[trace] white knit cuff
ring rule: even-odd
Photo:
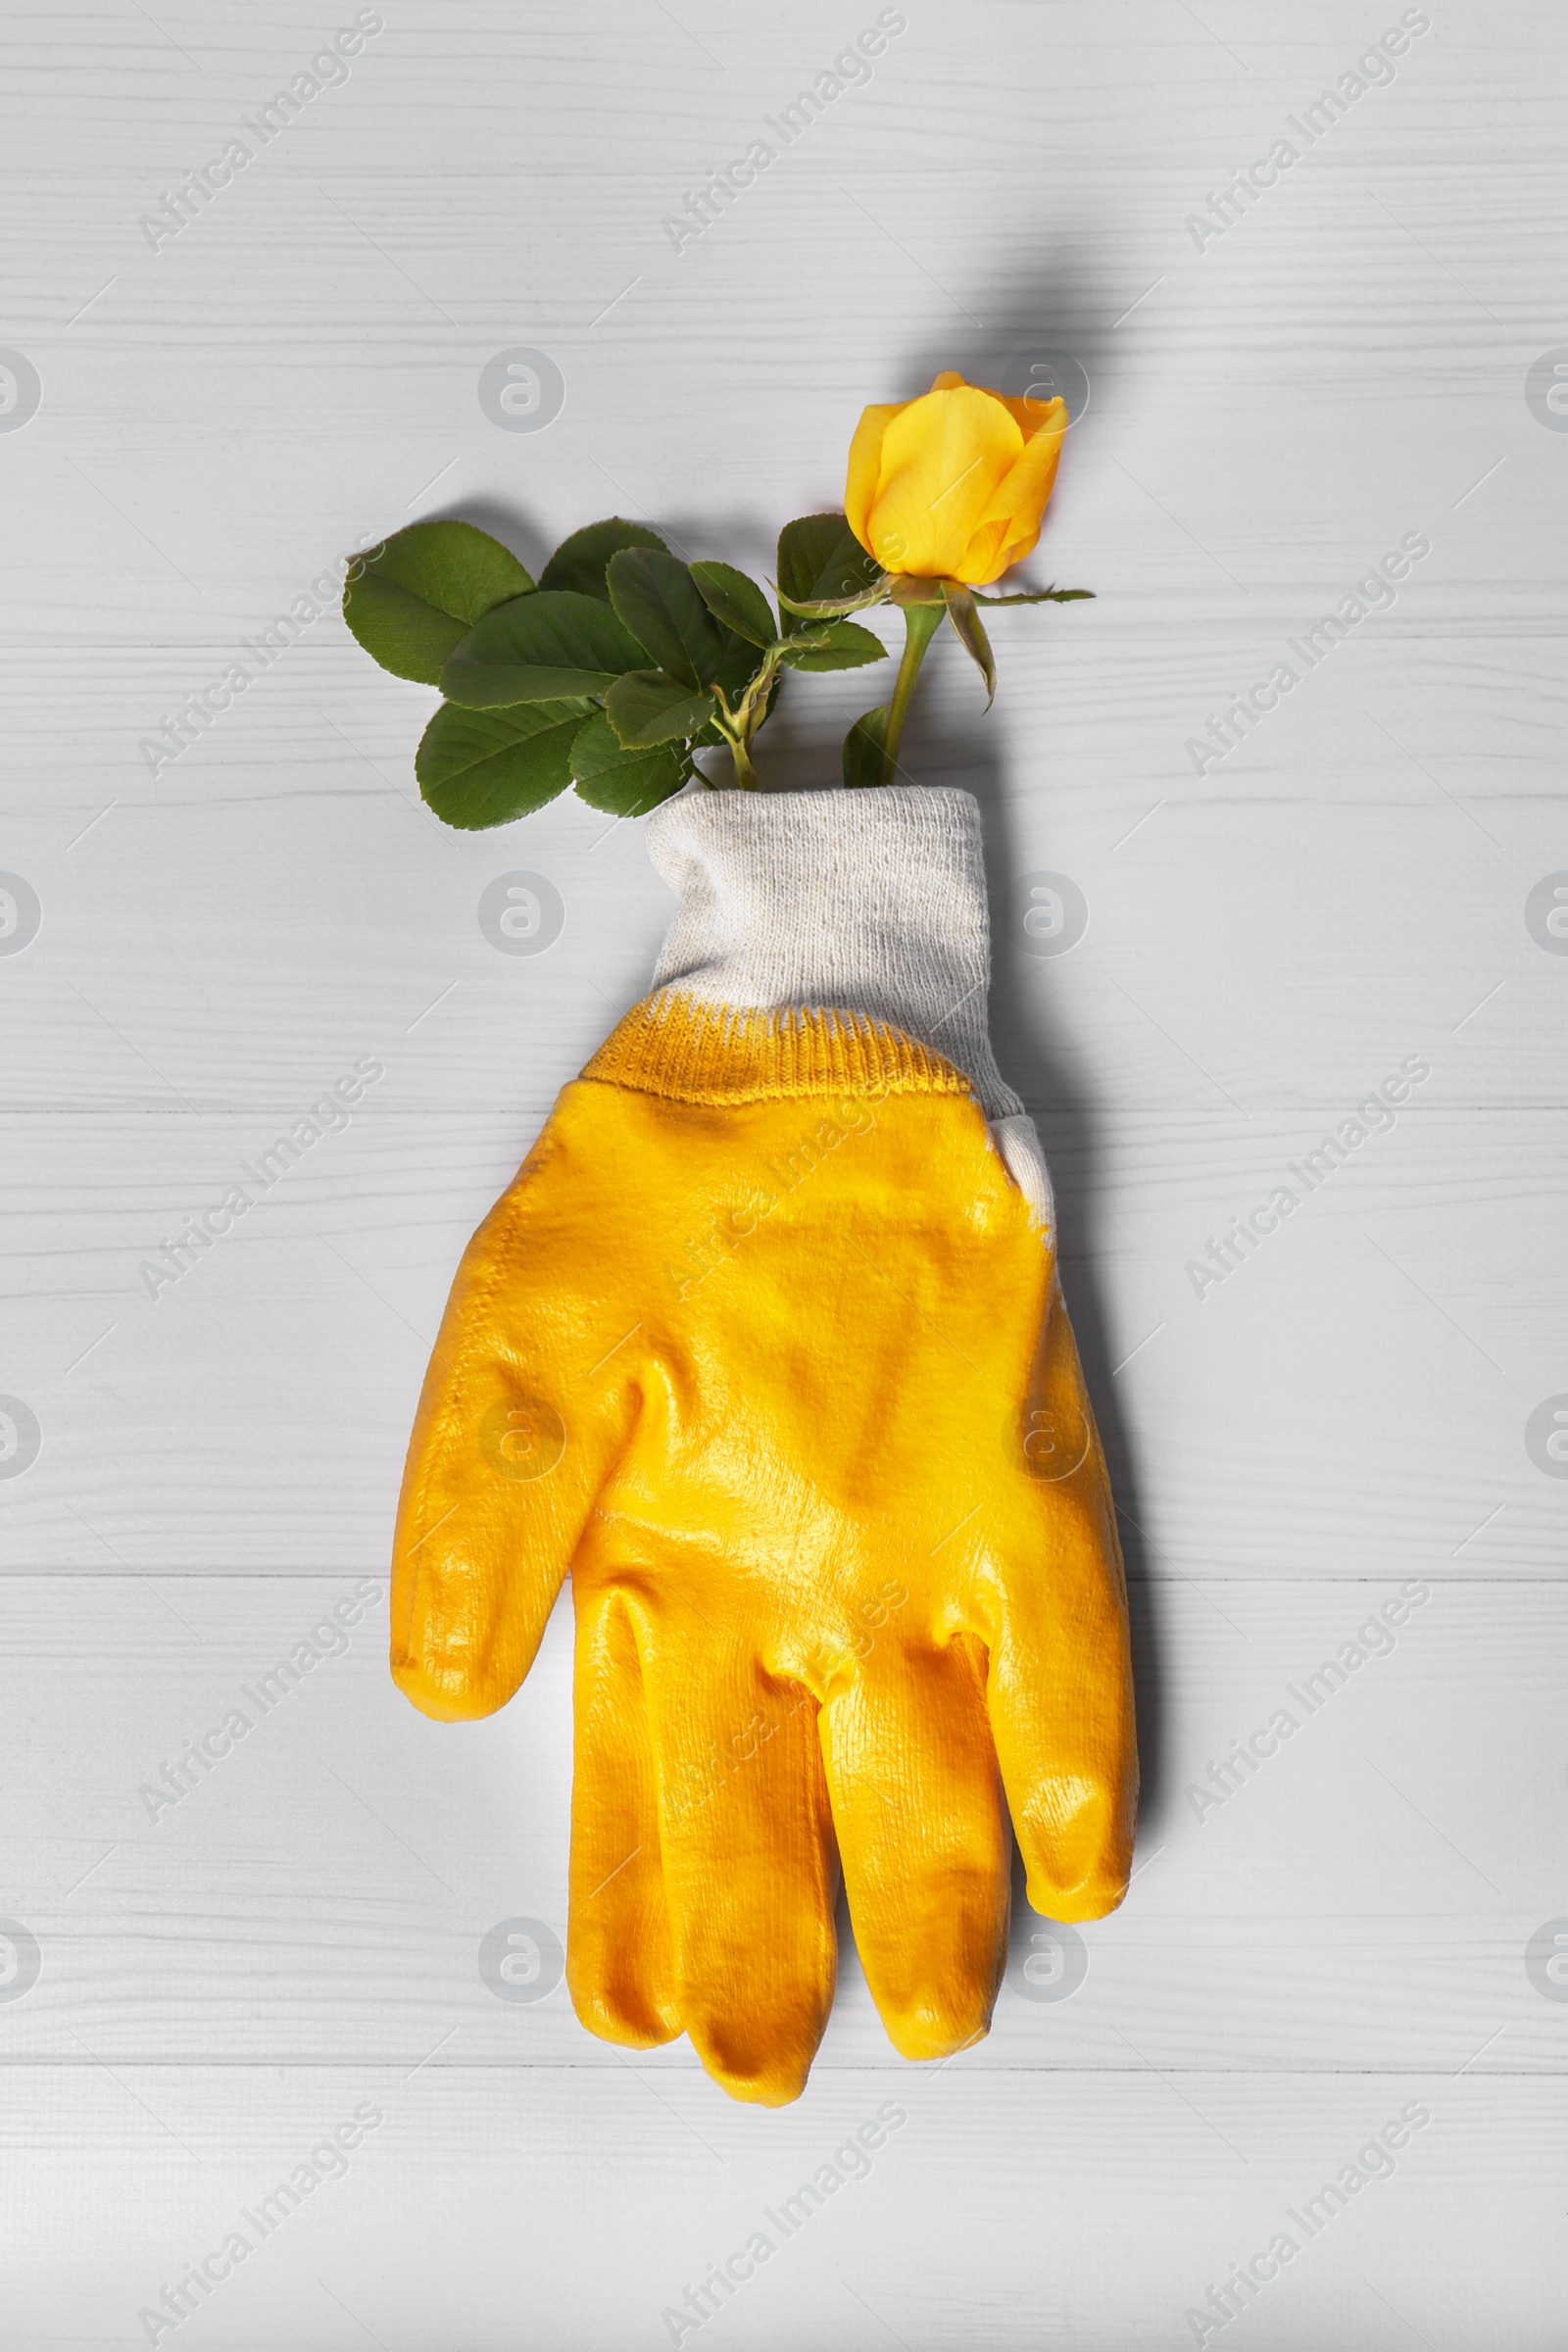
[[[696,1000],[748,1008],[849,1009],[894,1027],[943,1054],[968,1076],[989,1118],[1015,1116],[1024,1106],[998,1072],[987,1031],[989,934],[979,814],[973,796],[956,789],[895,786],[799,793],[691,792],[665,803],[650,818],[647,830],[652,861],[681,899],[655,973],[656,988],[672,985]]]
[[[664,803],[647,821],[649,855],[680,899],[656,970],[655,985],[703,1002],[742,1008],[850,1010],[895,1028],[945,1056],[969,1078],[1005,1163],[1047,1230],[1052,1224],[1050,1182],[1033,1124],[998,1070],[988,1033],[989,931],[979,808],[971,794],[953,788],[892,786],[783,794],[695,790]]]

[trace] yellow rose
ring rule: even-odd
[[[1063,402],[1015,399],[966,384],[961,375],[944,370],[925,396],[902,403],[867,407],[852,439],[844,509],[856,537],[888,572],[925,578],[950,578],[973,587],[988,584],[1034,550],[1054,481],[1068,416]]]

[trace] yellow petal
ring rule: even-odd
[[[1035,395],[1012,397],[986,387],[966,387],[964,378],[955,370],[944,370],[934,379],[932,389],[971,388],[984,390],[988,398],[999,401],[1019,426],[1027,443],[1039,430],[1054,423],[1054,412],[1065,407],[1055,396],[1048,400]]]
[[[866,544],[888,570],[924,577],[956,575],[976,524],[991,514],[995,497],[1026,451],[1022,431],[1001,403],[983,391],[961,385],[936,390],[903,407],[885,427],[880,448],[880,485],[868,519]]]
[[[1067,421],[1065,405],[1058,399],[1049,404],[1048,414],[993,495],[984,513],[978,517],[960,565],[955,567],[954,576],[972,586],[984,586],[1031,553],[1038,540],[1043,513],[1052,491]]]
[[[998,578],[1006,567],[1009,560],[1005,552],[1012,528],[1009,518],[998,517],[982,524],[973,532],[963,554],[949,575],[968,586],[984,586]]]
[[[908,403],[865,407],[854,435],[849,456],[844,508],[851,529],[862,546],[872,553],[868,530],[869,518],[879,484],[882,447],[888,425]]]
[[[1031,441],[1042,429],[1054,429],[1057,422],[1056,412],[1060,412],[1060,429],[1065,429],[1066,415],[1065,404],[1056,396],[1047,400],[1034,395],[1015,398],[994,393],[1019,425],[1026,442]]]

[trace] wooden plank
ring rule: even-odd
[[[461,1730],[431,1725],[405,1704],[385,1674],[383,1600],[318,1580],[186,1578],[12,1579],[2,1592],[10,1726],[5,1775],[22,1826],[12,1840],[10,1898],[47,1956],[35,1987],[0,2013],[0,2048],[18,2062],[69,2055],[68,2024],[107,2057],[326,2063],[335,2053],[414,2061],[451,2028],[453,2063],[618,2065],[576,2026],[560,1984],[533,2004],[501,2002],[481,1980],[477,1949],[498,1921],[522,1917],[564,1934],[570,1760],[570,1617],[564,1598],[524,1692],[496,1719]],[[1568,1642],[1568,1603],[1558,1586],[1472,1582],[1165,1583],[1138,1602],[1146,1788],[1135,1887],[1119,1915],[1053,1945],[1018,1892],[1009,1977],[980,2067],[1213,2069],[1562,2068],[1557,2012],[1526,1976],[1525,1944],[1558,1909],[1549,1709]],[[845,1976],[821,2065],[893,2067],[843,1924]],[[687,2071],[696,2063],[683,2043],[648,2063]],[[313,1636],[321,1662],[301,1673],[298,1645]],[[203,1771],[192,1749],[210,1734],[219,1753]]]
[[[733,2107],[703,2082],[566,2069],[527,2075],[447,2067],[438,2056],[414,2075],[389,2067],[10,2070],[0,2138],[16,2180],[7,2310],[15,2337],[88,2349],[148,2340],[136,2315],[238,2229],[250,2250],[200,2299],[188,2334],[225,2348],[306,2342],[629,2344],[728,2340],[776,2352],[804,2343],[1018,2346],[1055,2339],[1114,2352],[1131,2342],[1193,2343],[1192,2309],[1285,2234],[1295,2249],[1205,2341],[1245,2340],[1283,2352],[1322,2338],[1392,2352],[1415,2332],[1438,2352],[1466,2352],[1479,2340],[1549,2343],[1564,2286],[1551,2176],[1565,2142],[1561,2097],[1550,2083],[1412,2074],[1254,2082],[1234,2076],[979,2077],[965,2060],[896,2085],[880,2070],[815,2078],[799,2106],[770,2115]],[[671,2329],[661,2315],[760,2231],[771,2249],[696,2329]],[[299,2203],[258,2207],[304,2163],[322,2176]],[[358,2113],[381,2116],[334,2167],[330,2134]],[[1305,2211],[1350,2165],[1367,2185]],[[828,2164],[842,2184],[781,2211]],[[872,2140],[863,2171],[852,2152],[863,2129]],[[1365,2157],[1392,2124],[1396,2147]]]
[[[1556,1576],[1563,1563],[1561,1490],[1525,1451],[1526,1419],[1558,1381],[1550,1283],[1560,1280],[1556,1115],[1542,1109],[1476,1113],[1453,1101],[1437,1067],[1387,1126],[1334,1160],[1322,1151],[1368,1090],[1357,1086],[1283,1115],[1041,1109],[1060,1200],[1066,1285],[1117,1481],[1133,1573],[1443,1573],[1455,1561]],[[13,1119],[15,1180],[0,1234],[11,1270],[9,1391],[30,1403],[46,1434],[38,1462],[2,1496],[6,1566],[372,1569],[384,1564],[406,1435],[453,1269],[469,1232],[514,1171],[550,1101],[536,1077],[524,1102],[438,1119],[405,1105],[390,1056],[384,1077],[175,1283],[160,1278],[160,1250],[192,1211],[218,1202],[324,1087],[277,1096],[270,1113],[94,1114],[88,1152],[76,1117]],[[1216,1276],[1208,1248],[1284,1183],[1298,1206]],[[591,1048],[592,1011],[551,1049],[562,1080]],[[318,1082],[349,1073],[358,1057],[351,1031],[316,1061]],[[506,1011],[497,1004],[490,1024],[498,1058]]]

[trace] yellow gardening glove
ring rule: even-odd
[[[427,1375],[406,1468],[393,1565],[392,1671],[416,1705],[443,1720],[487,1715],[517,1690],[568,1568],[577,1625],[568,1987],[581,2021],[608,2040],[643,2047],[688,2034],[708,2071],[734,2096],[775,2105],[800,2094],[833,1999],[838,1869],[870,1989],[896,2048],[918,2060],[948,2054],[985,2033],[1006,1952],[1011,1815],[1035,1909],[1061,1922],[1102,1916],[1125,1893],[1137,1792],[1124,1584],[1105,1471],[1056,1277],[1049,1187],[1032,1125],[998,1076],[984,1027],[987,948],[977,808],[962,792],[895,788],[793,795],[687,794],[649,820],[653,858],[682,898],[655,988],[561,1096],[542,1137],[466,1251]]]

